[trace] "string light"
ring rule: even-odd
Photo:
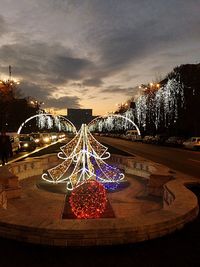
[[[147,94],[143,94],[139,96],[135,103],[136,105],[136,110],[135,115],[139,124],[139,126],[145,130],[146,129],[147,121],[148,119],[152,123],[154,123],[156,130],[162,122],[166,128],[173,123],[175,123],[179,116],[179,107],[184,107],[184,87],[180,80],[180,75],[176,74],[175,78],[168,78],[167,82],[164,86],[160,87],[160,83],[155,86],[160,90],[152,91]]]
[[[133,127],[137,130],[138,135],[141,135],[140,130],[136,123],[134,121],[134,115],[132,109],[130,109],[121,115],[117,114],[111,114],[104,116],[100,116],[91,121],[88,126],[90,131],[93,132],[103,132],[104,130],[109,132],[112,131],[122,131],[127,130]]]
[[[106,172],[107,176],[112,177],[112,181],[106,181],[102,182],[103,185],[106,190],[110,191],[114,191],[119,187],[121,179],[121,173],[119,169],[115,167],[107,165],[103,165],[102,167],[101,165],[101,169],[97,169],[96,172],[96,176],[98,181],[101,181],[101,179],[105,174]]]
[[[31,120],[35,118],[37,119],[40,118],[40,122],[37,122],[39,128],[44,128],[46,124],[50,120],[46,118],[49,117],[53,119],[55,116],[54,115],[45,113],[40,113],[35,115],[34,115],[30,117],[21,124],[17,132],[19,134],[20,134],[22,129],[25,125],[27,123]],[[70,121],[63,116],[59,116],[61,115],[57,116],[56,117],[65,121],[66,129],[67,131],[77,133],[76,128]],[[50,125],[46,127],[48,128],[50,126],[49,130],[53,125],[52,122],[49,122]]]
[[[83,183],[78,187],[74,189],[70,196],[69,201],[72,211],[77,218],[81,219],[98,218],[102,215],[105,210],[107,201],[106,194],[106,192],[103,186],[98,182],[94,180],[90,180]]]

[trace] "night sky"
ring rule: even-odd
[[[32,96],[45,103],[45,108],[52,108],[59,113],[66,114],[66,108],[93,108],[95,114],[104,114],[108,111],[114,111],[117,103],[125,101],[131,96],[138,93],[138,84],[150,82],[158,78],[163,77],[177,65],[188,63],[199,63],[200,59],[200,0],[91,0],[0,0],[0,79],[8,79],[8,65],[12,66],[12,77],[21,81],[20,87],[23,92],[24,96]]]

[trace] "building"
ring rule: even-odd
[[[67,119],[68,119],[74,124],[78,131],[78,128],[79,130],[81,126],[84,122],[84,124],[87,124],[95,118],[96,117],[92,115],[92,109],[73,109],[69,108],[68,110],[67,108]]]

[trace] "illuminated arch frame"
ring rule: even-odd
[[[70,124],[74,129],[75,135],[77,132],[76,128],[72,122],[63,116],[59,115],[57,115],[42,113],[44,114],[37,114],[28,118],[28,119],[21,124],[17,132],[17,134],[21,134],[20,133],[25,124],[29,121],[37,117],[44,116],[49,116],[58,117],[62,118]]]
[[[136,129],[138,133],[138,135],[141,135],[141,133],[137,125],[130,119],[124,116],[116,114],[112,114],[112,115],[99,116],[91,121],[88,125],[89,128],[91,124],[95,121],[99,119],[101,119],[111,117],[117,117],[122,118],[130,122]]]

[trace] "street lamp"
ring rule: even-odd
[[[160,84],[157,83],[156,86],[158,89],[160,86]]]

